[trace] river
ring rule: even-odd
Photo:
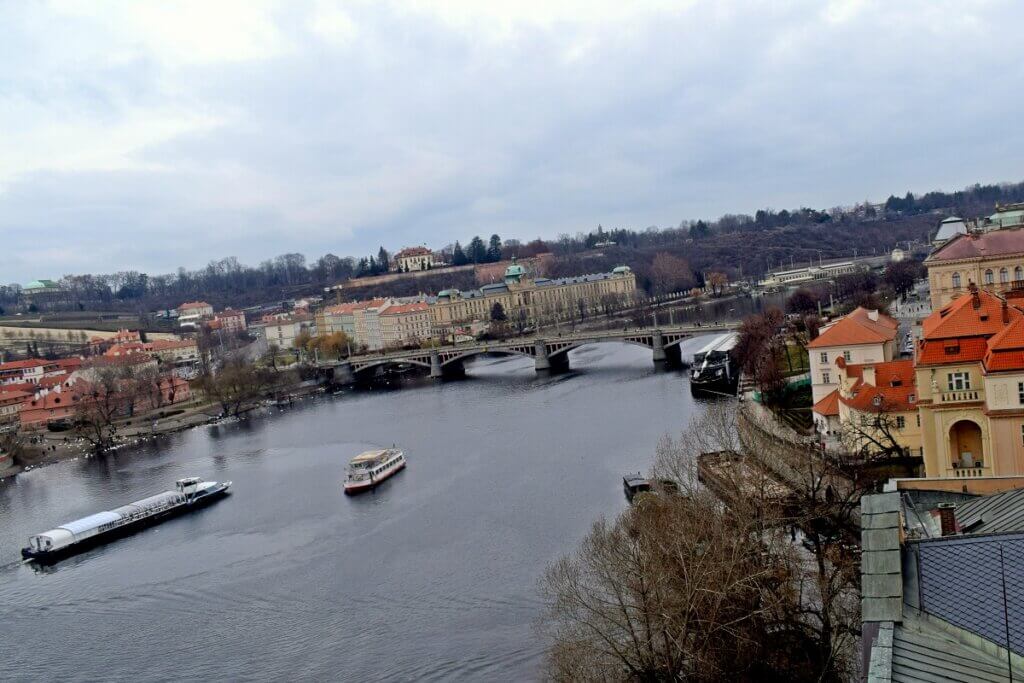
[[[615,515],[624,508],[621,474],[649,468],[659,436],[680,431],[703,403],[691,397],[684,372],[654,370],[649,349],[604,343],[572,351],[570,373],[537,377],[528,358],[484,359],[468,365],[468,379],[436,384],[417,379],[399,390],[325,396],[232,425],[194,429],[129,452],[51,465],[0,483],[0,662],[3,680],[88,680],[167,681],[185,679],[274,680],[525,680],[540,676],[545,646],[534,629],[539,612],[538,581],[548,563],[573,549],[599,515]],[[19,561],[18,550],[32,533],[172,487],[175,479],[191,475],[234,482],[233,495],[211,506],[77,556],[45,570]],[[406,449],[410,467],[372,493],[350,498],[340,492],[347,459],[368,447],[393,443]]]

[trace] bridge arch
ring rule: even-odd
[[[636,340],[609,338],[611,339],[602,339],[582,340],[560,349],[548,353],[549,358],[560,355],[565,355],[569,352],[576,349],[593,344],[605,344],[609,343],[620,344],[624,344],[638,346],[649,350],[653,350],[653,345],[644,343]]]
[[[412,365],[430,369],[430,364],[419,360],[400,358],[392,359],[382,358],[382,359],[363,364],[358,367],[353,367],[352,371],[354,376],[359,376],[382,367],[389,366],[393,366]]]
[[[442,361],[442,367],[457,364],[476,357],[483,356],[519,356],[533,359],[534,355],[526,351],[518,349],[499,348],[489,349],[472,349],[465,352]]]

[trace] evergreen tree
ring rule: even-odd
[[[390,265],[390,257],[387,251],[386,251],[382,245],[379,249],[377,257],[378,267],[380,268],[380,272],[388,272]]]
[[[499,262],[502,258],[502,245],[501,238],[496,234],[492,234],[489,241],[486,254],[487,260],[490,262]]]
[[[475,264],[483,263],[487,261],[487,249],[482,239],[478,236],[474,236],[468,246],[468,257],[471,262]]]
[[[491,321],[496,322],[505,322],[507,319],[507,315],[501,302],[495,302],[492,307],[490,313]]]
[[[452,262],[453,266],[460,266],[468,264],[468,259],[462,247],[457,240],[453,249]]]

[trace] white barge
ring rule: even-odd
[[[57,528],[29,537],[29,546],[22,549],[23,559],[41,562],[57,560],[166,519],[203,506],[227,494],[232,482],[202,481],[198,476],[177,480],[176,488],[111,510],[97,513],[62,525]]]
[[[347,477],[344,484],[344,490],[346,494],[352,494],[371,489],[403,469],[406,465],[406,461],[403,451],[394,448],[365,451],[354,458],[349,462]]]

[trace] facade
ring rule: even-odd
[[[420,342],[430,338],[432,333],[431,317],[428,304],[424,302],[419,302],[408,304],[394,304],[384,307],[378,314],[381,331],[381,340],[384,348],[398,348],[404,346],[419,346]]]
[[[186,339],[184,340],[154,340],[143,345],[144,350],[157,358],[161,364],[178,365],[198,362],[199,358],[198,347],[195,340]]]
[[[395,270],[402,272],[408,272],[422,270],[428,270],[439,264],[433,253],[429,248],[421,246],[405,248],[397,253],[393,259]]]
[[[0,392],[0,433],[16,429],[20,423],[20,413],[23,403],[32,397],[31,393],[23,391],[12,391],[8,392]]]
[[[916,368],[926,472],[929,477],[972,477],[1024,473],[1024,313],[1001,298],[972,286],[968,293],[924,319],[916,357]]]
[[[915,372],[912,360],[897,360],[863,365],[847,364],[840,355],[834,362],[840,386],[813,406],[812,413],[817,431],[825,438],[827,445],[857,452],[878,452],[900,447],[906,455],[923,455]]]
[[[258,325],[253,326],[254,332],[262,333],[270,344],[274,344],[283,349],[293,348],[295,340],[304,330],[312,334],[316,330],[313,316],[297,314],[288,316],[268,318]]]
[[[180,327],[197,327],[202,320],[213,315],[213,307],[205,302],[200,301],[196,302],[189,302],[182,304],[177,308],[178,316],[177,320]]]
[[[0,364],[0,386],[27,383],[37,385],[46,377],[64,372],[64,362],[57,360],[30,359],[19,361],[14,361]]]
[[[769,272],[763,280],[759,282],[759,286],[769,288],[786,286],[811,281],[835,278],[841,275],[858,272],[864,268],[852,260],[826,264],[812,265],[801,268],[773,271]]]
[[[898,353],[897,345],[898,325],[896,320],[878,311],[859,307],[849,314],[823,327],[816,338],[808,344],[812,387],[812,402],[817,403],[840,387],[840,379],[834,362],[841,357],[847,364],[858,365],[873,364],[891,361]]]
[[[933,308],[938,309],[966,293],[972,283],[991,293],[1003,294],[1014,289],[1024,288],[1024,204],[997,208],[997,212],[987,219],[966,228],[965,232],[957,232],[948,237],[925,261],[928,273]]]
[[[453,326],[476,321],[489,321],[495,303],[500,303],[508,321],[534,322],[569,317],[581,306],[588,312],[596,312],[607,297],[622,301],[634,296],[636,291],[636,277],[626,265],[615,268],[612,272],[553,279],[528,277],[523,267],[514,262],[506,269],[504,282],[486,285],[477,290],[461,291],[452,289],[443,291],[438,294],[436,303],[430,306],[435,335],[442,336]]]
[[[214,315],[214,321],[218,323],[221,330],[228,332],[235,332],[244,331],[247,327],[245,316],[244,312],[234,310],[229,308]]]
[[[21,289],[21,294],[26,303],[44,307],[49,304],[58,302],[65,298],[66,292],[57,282],[47,279],[38,279],[27,284]]]

